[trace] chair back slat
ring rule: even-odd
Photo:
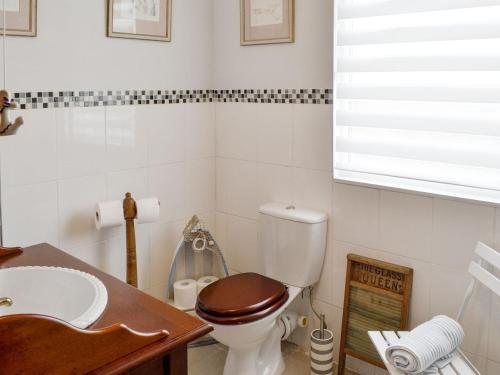
[[[472,261],[469,267],[469,272],[473,277],[473,278],[468,287],[457,317],[457,321],[461,322],[463,318],[474,291],[476,282],[479,282],[495,293],[500,296],[500,280],[495,275],[491,273],[483,267],[484,263],[487,263],[500,270],[500,254],[490,247],[481,242],[478,242],[475,249],[475,253],[480,257],[479,263]]]
[[[499,253],[493,249],[481,242],[478,242],[477,247],[476,245],[475,253],[482,259],[496,268],[500,270],[500,253]]]
[[[469,272],[474,278],[496,294],[500,297],[500,280],[496,276],[489,272],[478,264],[479,263],[472,262],[469,268]]]

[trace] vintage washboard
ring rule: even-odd
[[[339,359],[339,375],[344,375],[346,354],[385,369],[385,367],[371,341],[368,335],[367,331],[395,331],[408,329],[409,305],[412,285],[413,269],[360,256],[350,253],[347,257],[347,265],[343,317]]]

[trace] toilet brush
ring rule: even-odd
[[[310,351],[311,363],[311,375],[333,375],[333,334],[331,330],[326,329],[325,318],[325,314],[320,314],[320,328],[312,331],[311,334],[311,347]]]

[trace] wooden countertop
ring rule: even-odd
[[[121,372],[165,355],[210,332],[212,328],[205,323],[128,285],[113,277],[48,244],[40,244],[25,249],[21,255],[0,258],[0,268],[6,268],[22,266],[57,266],[80,270],[94,275],[106,286],[108,293],[108,302],[102,317],[87,329],[97,329],[104,328],[117,323],[121,323],[136,331],[147,333],[158,332],[165,329],[169,332],[169,336],[148,346],[126,356],[100,369],[104,373]]]

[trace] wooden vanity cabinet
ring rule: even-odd
[[[108,301],[105,311],[97,321],[88,328],[88,330],[100,330],[122,323],[132,330],[143,333],[156,333],[167,330],[168,335],[135,351],[127,353],[118,352],[120,345],[108,345],[100,349],[101,362],[89,371],[78,371],[78,358],[70,358],[71,362],[75,364],[73,374],[85,373],[92,374],[145,374],[149,375],[162,374],[187,375],[187,344],[213,330],[205,323],[150,296],[48,244],[42,244],[23,249],[21,254],[0,258],[0,269],[21,266],[52,266],[76,269],[92,274],[103,282],[108,291]],[[65,372],[57,371],[62,368],[61,362],[68,363],[69,358],[64,356],[55,342],[54,345],[40,352],[27,355],[29,350],[17,352],[17,356],[24,354],[27,360],[19,361],[8,360],[16,357],[15,346],[7,350],[0,350],[0,362],[4,371],[4,365],[10,363],[10,373],[37,375],[36,368],[29,365],[30,357],[34,362],[39,361],[50,369],[44,373],[59,374],[67,374],[67,366]],[[34,341],[42,332],[37,332],[32,336]],[[8,347],[8,338],[1,344]],[[109,352],[109,360],[105,359]]]

